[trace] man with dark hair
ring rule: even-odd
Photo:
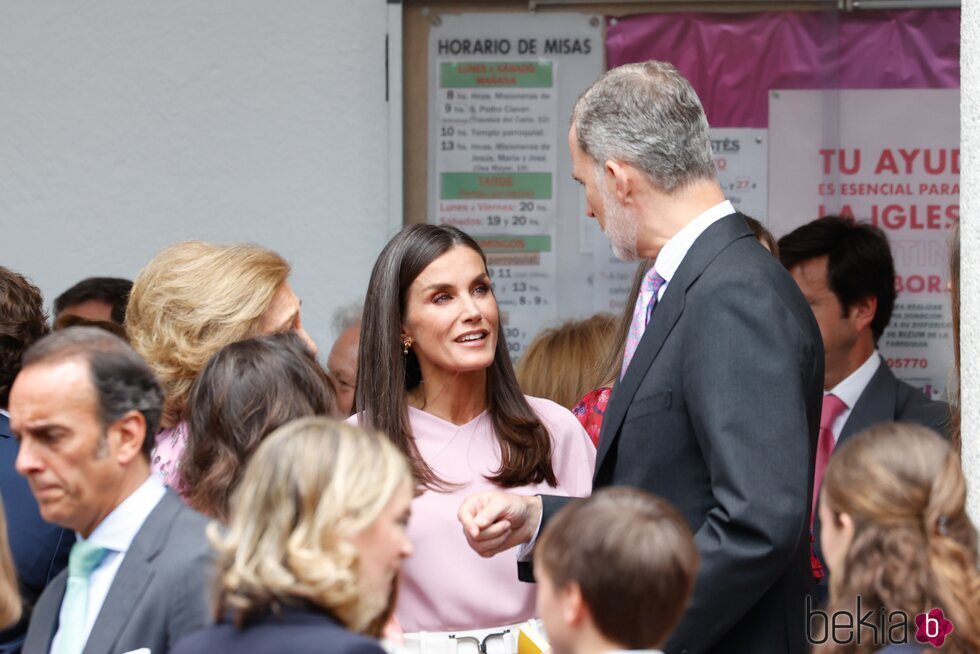
[[[781,238],[778,243],[780,260],[796,281],[811,307],[820,329],[825,351],[823,407],[816,460],[812,515],[817,553],[819,557],[819,519],[816,508],[823,471],[835,446],[868,427],[882,422],[903,421],[921,424],[942,434],[950,416],[948,404],[928,399],[921,391],[896,379],[876,349],[877,344],[889,323],[896,297],[892,254],[885,234],[877,227],[841,216],[827,216],[803,225]]]
[[[74,315],[90,321],[99,321],[114,322],[120,325],[125,323],[126,308],[133,282],[125,278],[93,277],[80,281],[57,297],[54,304],[56,322],[64,315]]]
[[[47,334],[49,329],[40,291],[24,277],[4,267],[0,267],[0,493],[7,518],[9,539],[25,610],[23,619],[16,625],[0,632],[0,654],[10,654],[20,651],[27,628],[31,608],[49,581],[67,565],[69,549],[74,541],[73,532],[43,521],[28,483],[14,470],[18,447],[9,427],[8,400],[10,388],[21,367],[23,354],[33,343]]]
[[[69,569],[54,579],[41,596],[34,611],[23,650],[27,654],[147,650],[164,652],[181,636],[204,626],[208,620],[208,580],[212,554],[204,533],[207,519],[187,508],[150,470],[150,456],[163,405],[163,391],[150,369],[129,344],[109,333],[93,327],[75,327],[56,332],[30,347],[10,394],[11,427],[21,443],[16,469],[27,478],[45,519],[75,531],[78,538],[69,556]]]
[[[637,489],[622,487],[599,490],[588,499],[567,505],[548,523],[534,551],[535,570],[538,581],[538,610],[554,654],[604,654],[615,651],[655,650],[661,647],[684,611],[694,585],[698,557],[692,533],[683,518],[665,501]]]
[[[725,196],[716,176],[707,119],[692,85],[669,63],[651,61],[610,69],[575,103],[568,138],[574,176],[584,187],[588,214],[599,222],[619,259],[656,261],[645,275],[634,307],[619,380],[615,384],[602,422],[593,487],[630,485],[659,495],[676,507],[694,532],[701,563],[691,602],[665,647],[670,654],[803,654],[806,649],[804,599],[810,589],[808,516],[823,374],[823,355],[817,323],[792,278],[762,246]],[[457,513],[471,546],[484,557],[527,542],[570,498],[489,492],[469,496]]]

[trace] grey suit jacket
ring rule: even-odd
[[[897,379],[883,360],[855,404],[841,432],[835,448],[862,431],[874,425],[896,421],[922,425],[941,435],[946,436],[951,414],[948,403],[929,399],[919,390]],[[813,519],[814,551],[826,571],[826,564],[822,556],[821,533],[821,522],[818,512]],[[825,586],[828,580],[825,576],[820,585]]]
[[[179,638],[209,624],[209,602],[212,574],[212,551],[205,537],[206,518],[186,507],[169,489],[138,532],[113,581],[82,654],[118,654],[146,647],[154,654],[167,652]],[[57,629],[60,610],[66,587],[67,571],[63,572],[51,582],[38,601],[28,631],[23,654],[47,654]]]
[[[873,425],[891,421],[909,422],[922,425],[931,429],[941,435],[945,434],[950,418],[950,409],[947,403],[929,399],[919,390],[897,379],[882,359],[881,363],[857,401],[842,430],[837,445],[841,444],[854,435]]]
[[[735,213],[711,225],[692,245],[655,309],[623,380],[614,387],[602,425],[593,487],[620,485],[637,486],[667,499],[683,514],[694,532],[702,562],[691,603],[665,648],[668,653],[804,654],[805,595],[810,591],[808,515],[823,382],[823,348],[815,318],[791,276],[754,238],[742,217]],[[544,496],[545,521],[567,500]]]

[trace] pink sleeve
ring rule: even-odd
[[[584,497],[591,494],[596,451],[591,439],[576,417],[567,409],[549,400],[528,397],[529,403],[542,420],[551,435],[553,443],[552,465],[559,483],[557,488],[558,494],[580,497]]]
[[[187,440],[187,425],[183,421],[171,428],[160,431],[156,437],[156,444],[152,456],[152,469],[164,480],[165,484],[178,492],[182,493],[179,472],[179,465],[185,449]]]

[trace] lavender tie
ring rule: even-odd
[[[637,298],[625,346],[623,362],[621,373],[621,380],[625,375],[626,371],[652,315],[653,310],[657,303],[659,289],[667,282],[652,266],[642,280],[639,294]]]

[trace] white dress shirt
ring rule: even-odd
[[[145,482],[141,485],[103,520],[90,535],[88,541],[110,551],[101,562],[90,574],[84,636],[86,643],[115,577],[130,546],[149,515],[165,495],[166,489],[160,478],[152,473]],[[58,643],[61,632],[60,627],[52,641],[50,652],[58,652]],[[65,624],[65,616],[59,614],[59,624]],[[81,535],[76,533],[78,541],[84,540]],[[61,610],[65,610],[64,603]]]
[[[831,429],[836,443],[839,439],[843,429],[855,405],[881,364],[881,360],[878,352],[874,351],[866,361],[847,377],[830,390],[824,392],[824,396],[832,394],[839,398],[847,407],[835,420]]]
[[[702,213],[673,236],[667,242],[662,248],[656,259],[654,267],[659,275],[664,278],[665,282],[658,291],[658,301],[662,298],[673,277],[687,253],[697,239],[706,229],[719,220],[736,212],[730,201],[725,200]]]
[[[706,229],[719,220],[736,212],[730,201],[725,200],[699,215],[667,241],[656,258],[654,267],[659,275],[664,278],[665,282],[658,291],[657,300],[661,300],[670,282],[690,248]],[[523,561],[530,560],[535,542],[540,532],[541,523],[540,518],[533,537],[529,542],[518,547],[516,552],[518,560]]]

